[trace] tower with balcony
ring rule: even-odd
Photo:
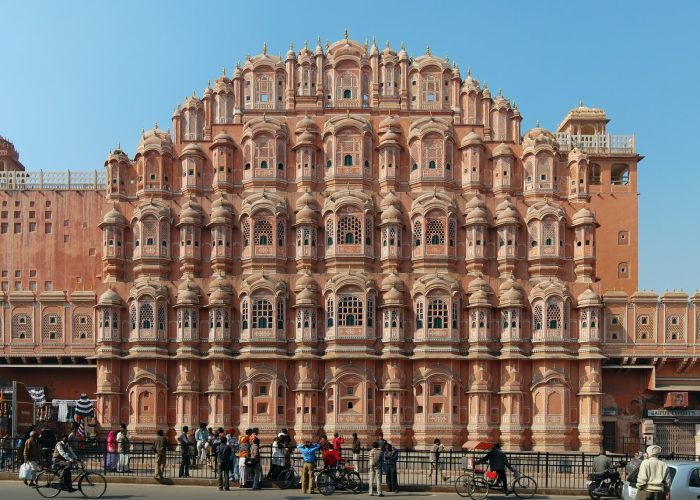
[[[224,194],[220,194],[213,202],[211,208],[211,213],[209,217],[209,224],[211,239],[211,250],[210,257],[212,270],[215,272],[230,272],[234,257],[233,225],[235,216],[233,207],[231,203]]]
[[[596,259],[595,244],[595,234],[598,224],[595,217],[591,211],[584,207],[577,211],[572,217],[571,227],[574,231],[574,270],[576,277],[576,282],[591,283],[595,281],[595,263]]]
[[[496,256],[498,264],[498,271],[501,278],[507,277],[516,271],[519,255],[520,242],[518,240],[520,225],[521,227],[520,217],[515,206],[509,198],[507,198],[497,205],[494,220],[494,226],[496,230]]]
[[[103,217],[99,227],[102,231],[103,241],[103,251],[102,255],[103,265],[103,271],[105,275],[104,281],[109,282],[119,281],[123,277],[125,258],[125,230],[128,225],[126,220],[115,204]]]
[[[412,202],[410,213],[413,269],[418,272],[433,270],[450,271],[455,265],[457,254],[457,208],[453,197],[444,192],[434,189],[433,192],[420,195]]]
[[[310,269],[314,269],[318,258],[318,227],[319,211],[316,201],[310,193],[306,191],[297,199],[296,206],[296,214],[293,226],[295,233],[295,259],[299,267]]]
[[[241,209],[240,221],[242,250],[241,257],[243,270],[266,268],[273,269],[283,273],[286,268],[287,252],[287,228],[288,220],[287,203],[285,199],[277,193],[263,191],[261,192],[253,192],[244,198]]]
[[[565,244],[566,216],[562,207],[547,200],[543,202],[536,202],[528,208],[525,219],[529,238],[527,255],[528,265],[528,273],[533,277],[551,277],[559,275],[561,271],[561,265],[565,258]]]
[[[203,214],[200,205],[196,202],[194,198],[189,198],[182,206],[176,226],[179,232],[179,252],[180,272],[197,275],[202,256],[202,238]]]
[[[389,192],[382,200],[380,205],[381,209],[380,224],[379,223],[380,234],[381,254],[380,256],[383,270],[396,269],[401,261],[404,257],[402,244],[404,224],[403,219],[402,206],[400,200],[396,194]]]
[[[373,148],[372,137],[373,133],[371,122],[363,115],[351,114],[348,109],[348,113],[333,116],[326,121],[322,133],[325,162],[324,175],[325,186],[329,189],[334,187],[352,185],[369,189],[373,180]]]
[[[399,180],[401,175],[401,151],[403,147],[401,138],[402,130],[398,119],[390,115],[380,121],[379,132],[379,143],[377,148],[379,159],[379,175],[380,189],[383,191],[397,189]]]
[[[322,210],[325,232],[325,259],[327,268],[333,273],[349,266],[354,268],[361,269],[370,266],[374,258],[374,229],[375,207],[373,198],[364,192],[357,190],[340,190],[332,193],[326,197]]]
[[[524,172],[523,187],[523,193],[527,200],[551,198],[559,195],[558,160],[559,145],[554,134],[543,128],[537,127],[527,132],[523,138],[522,147],[522,160]]]
[[[487,241],[489,230],[489,218],[486,205],[480,197],[476,195],[466,204],[464,216],[465,218],[464,226],[466,239],[466,269],[468,274],[477,275],[485,273],[488,256],[487,250],[489,246]]]
[[[410,126],[408,139],[409,153],[409,177],[411,189],[422,190],[432,187],[447,189],[453,186],[455,178],[454,171],[454,133],[452,125],[441,118],[437,118],[432,116],[415,119]]]

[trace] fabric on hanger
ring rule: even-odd
[[[76,406],[75,410],[78,415],[85,417],[92,416],[94,413],[94,406],[92,401],[88,399],[87,393],[82,393],[80,399],[76,402]]]
[[[67,422],[68,420],[68,406],[67,404],[63,402],[59,404],[58,409],[58,415],[57,420],[60,422]]]

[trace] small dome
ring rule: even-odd
[[[184,109],[189,109],[187,108],[196,109],[203,109],[203,105],[202,101],[198,98],[197,97],[195,93],[193,93],[193,95],[187,98],[184,103],[183,108]]]
[[[296,295],[295,307],[318,307],[319,304],[316,298],[316,295],[313,290],[309,287],[303,287]]]
[[[385,195],[380,203],[380,207],[383,209],[387,207],[392,205],[396,206],[400,206],[400,199],[392,190]]]
[[[233,219],[233,205],[222,195],[212,203],[212,210],[210,218],[210,224],[230,224]]]
[[[472,77],[470,69],[468,69],[467,76],[462,85],[462,86],[467,92],[474,91],[478,93],[480,91],[480,87],[479,82]]]
[[[98,300],[98,306],[120,307],[122,303],[121,298],[113,289],[109,288],[101,294]]]
[[[106,167],[109,163],[114,161],[119,162],[124,162],[129,164],[129,159],[125,152],[120,149],[115,150],[110,152],[107,157],[104,164]]]
[[[499,307],[521,307],[523,304],[523,294],[516,286],[512,286],[506,289],[500,294],[499,299]]]
[[[483,307],[487,307],[491,305],[490,302],[488,293],[481,289],[479,289],[469,294],[469,300],[468,307],[475,307],[479,306]]]
[[[316,211],[311,206],[307,204],[302,207],[297,213],[296,218],[295,225],[306,224],[316,224],[318,216]]]
[[[315,199],[312,194],[308,191],[304,191],[296,200],[295,209],[298,210],[307,205],[310,205],[316,209],[317,205]]]
[[[482,199],[478,196],[475,196],[469,201],[465,207],[465,222],[467,225],[478,224],[488,224],[488,214],[486,210],[486,206]]]
[[[123,215],[114,207],[104,215],[102,219],[102,225],[113,225],[126,226],[127,222]]]
[[[197,145],[193,143],[188,143],[182,151],[181,157],[186,156],[200,156],[204,157],[205,155],[204,151]]]
[[[404,44],[402,42],[401,48],[398,55],[400,61],[409,59],[407,52],[406,52]]]
[[[395,288],[400,291],[404,291],[404,284],[400,277],[393,271],[382,281],[382,287],[381,285],[382,290],[386,291],[392,289],[390,288]]]
[[[597,225],[596,219],[594,215],[590,210],[585,207],[583,207],[575,213],[572,217],[572,227],[575,227],[583,225]]]
[[[389,130],[389,131],[382,133],[379,141],[380,145],[391,144],[400,144],[400,135],[393,131],[394,130]]]
[[[480,272],[469,284],[467,289],[468,293],[473,293],[479,290],[489,293],[491,292],[490,286],[483,277],[483,276]]]
[[[531,148],[546,147],[553,149],[558,149],[559,146],[555,136],[549,131],[541,127],[537,127],[528,131],[525,135],[522,142],[524,150]]]
[[[178,286],[177,300],[176,301],[177,305],[195,305],[199,304],[199,294],[198,290],[196,286],[189,276],[186,277]]]
[[[463,138],[460,145],[461,148],[465,148],[471,146],[479,146],[483,147],[483,140],[479,135],[472,131]]]
[[[299,291],[304,288],[309,288],[312,290],[318,290],[318,286],[311,273],[309,269],[307,268],[296,281],[295,286],[295,290]]]
[[[405,305],[403,293],[396,288],[397,287],[392,286],[388,291],[384,292],[383,297],[383,306],[399,306],[403,307]]]
[[[223,130],[222,130],[214,137],[212,145],[209,149],[213,149],[216,146],[228,146],[235,147],[235,143],[233,139]]]
[[[309,130],[305,130],[300,134],[299,134],[295,142],[295,147],[306,146],[314,146],[316,141],[316,135]]]
[[[494,149],[492,155],[495,159],[495,157],[506,156],[514,156],[513,150],[507,144],[503,143],[499,143]]]
[[[519,215],[515,207],[510,200],[507,198],[496,207],[495,220],[495,225],[500,226],[508,224],[519,224]]]
[[[152,130],[146,131],[143,133],[140,141],[137,147],[137,154],[144,154],[148,151],[156,151],[161,154],[170,153],[172,156],[173,150],[172,140],[169,132],[158,129],[156,125]]]
[[[399,122],[397,118],[395,116],[391,115],[387,115],[384,119],[381,120],[379,125],[380,129],[383,128],[388,128],[397,127],[399,126]]]
[[[303,118],[298,121],[296,125],[296,131],[305,130],[316,129],[318,128],[312,118],[305,114]]]
[[[185,225],[202,225],[202,213],[201,208],[194,199],[189,199],[183,205],[179,215],[178,226]]]
[[[578,308],[585,307],[601,307],[602,303],[600,297],[592,289],[588,288],[582,293],[577,297]]]
[[[390,223],[401,223],[402,215],[401,211],[395,206],[391,205],[382,211],[381,216],[381,221],[383,224]]]

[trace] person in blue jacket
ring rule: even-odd
[[[311,494],[313,490],[313,477],[316,461],[316,452],[322,447],[318,444],[312,445],[310,440],[306,440],[303,445],[298,445],[297,448],[302,455],[303,459],[303,468],[301,478],[302,494],[307,493],[307,485],[308,487],[308,494]]]

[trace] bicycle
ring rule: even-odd
[[[469,497],[475,500],[483,500],[488,496],[489,488],[495,488],[499,483],[496,471],[486,471],[477,469],[473,469],[458,477],[455,483],[455,488],[458,495],[464,497]],[[514,478],[510,484],[510,491],[514,493],[518,498],[527,499],[532,498],[537,492],[537,484],[533,477],[522,475],[516,470],[514,473]]]
[[[342,462],[332,467],[320,471],[316,479],[316,485],[319,491],[325,496],[331,495],[336,490],[350,491],[354,493],[360,493],[362,490],[362,481],[360,476],[354,469],[353,465]]]
[[[284,466],[277,474],[275,478],[270,478],[272,481],[276,482],[281,489],[285,489],[294,488],[298,487],[300,483],[300,476],[292,462],[289,466]]]
[[[42,497],[49,498],[55,497],[62,491],[80,491],[84,497],[92,499],[97,499],[103,496],[107,487],[107,483],[105,477],[98,472],[86,470],[85,466],[81,461],[70,468],[80,472],[72,476],[71,483],[71,489],[67,489],[63,483],[62,473],[54,469],[44,469],[38,475],[35,481],[35,488]],[[77,489],[73,488],[73,484],[77,481]]]

